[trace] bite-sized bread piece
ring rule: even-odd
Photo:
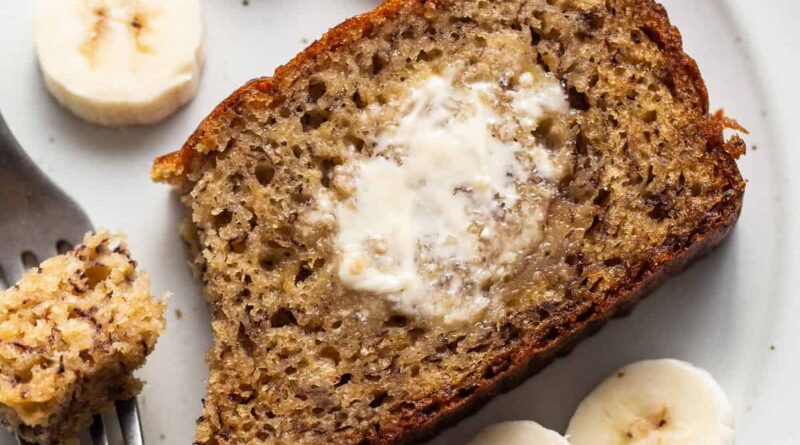
[[[111,408],[115,400],[129,399],[139,393],[142,383],[131,374],[142,365],[165,327],[165,301],[151,296],[148,274],[136,271],[137,263],[131,258],[123,236],[101,232],[86,235],[83,244],[71,251],[47,260],[24,275],[20,281],[0,294],[0,416],[4,425],[29,442],[54,445],[89,426],[93,415]]]
[[[231,95],[205,120],[180,151],[156,160],[153,177],[180,184],[192,216],[184,229],[210,301],[215,344],[209,355],[209,388],[196,439],[202,444],[404,444],[422,439],[543,366],[601,323],[635,304],[645,292],[693,258],[719,243],[733,227],[741,207],[745,187],[734,160],[745,148],[738,136],[726,141],[722,130],[734,122],[709,113],[706,89],[694,61],[683,52],[680,36],[661,7],[649,0],[390,0],[373,12],[340,25],[269,78],[254,80]]]

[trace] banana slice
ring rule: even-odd
[[[678,360],[653,360],[632,364],[620,370],[610,377],[583,400],[570,422],[566,435],[573,445],[729,445],[733,443],[733,408],[724,391],[708,372]]]
[[[34,19],[34,37],[42,73],[47,87],[61,104],[85,120],[99,124],[114,126],[155,123],[167,117],[193,97],[197,90],[203,59],[203,29],[199,0],[39,0]]]
[[[532,421],[513,421],[496,424],[488,427],[481,431],[468,445],[569,445],[566,439],[559,434],[543,427],[537,423]]]

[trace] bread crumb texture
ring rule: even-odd
[[[635,303],[648,287],[723,237],[739,215],[744,185],[733,158],[743,147],[723,140],[724,116],[709,116],[706,90],[695,63],[683,53],[680,36],[661,7],[649,0],[390,0],[376,11],[342,24],[270,78],[255,80],[224,101],[191,137],[182,151],[156,161],[154,177],[179,183],[192,216],[183,229],[211,307],[215,343],[208,356],[210,379],[196,438],[200,444],[391,444],[418,441],[547,362],[601,322]],[[410,90],[433,75],[444,75],[455,66],[457,84],[492,83],[501,95],[520,91],[521,74],[540,71],[558,80],[570,110],[521,126],[491,128],[493,138],[521,145],[521,160],[543,148],[563,169],[545,181],[540,170],[517,183],[515,206],[534,206],[542,211],[540,232],[505,267],[474,288],[487,302],[476,322],[448,324],[402,311],[387,297],[344,286],[337,273],[342,256],[336,241],[341,220],[326,211],[358,196],[357,170],[365,161],[392,151],[380,150],[381,135],[401,121]],[[523,217],[503,223],[503,211],[495,224],[513,234]],[[498,113],[513,113],[513,107],[498,103]],[[503,263],[498,257],[481,260],[490,266]],[[512,216],[533,213],[509,208]]]
[[[92,415],[111,409],[114,400],[129,399],[140,391],[142,383],[132,376],[132,372],[143,364],[165,326],[165,302],[150,295],[149,276],[136,270],[137,263],[131,258],[123,236],[101,231],[95,234],[87,234],[82,245],[69,252],[47,260],[25,274],[18,283],[0,294],[0,414],[4,426],[32,443],[56,444],[90,425]]]

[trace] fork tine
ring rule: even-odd
[[[115,402],[118,417],[125,445],[144,445],[143,437],[137,400],[135,398],[130,400]],[[90,430],[90,435],[94,445],[109,445],[109,440],[104,419],[99,415],[95,415]],[[35,445],[26,441],[20,437],[16,436],[17,445]]]
[[[137,399],[134,398],[130,400],[120,401],[116,401],[116,408],[125,444],[128,445],[144,445],[143,436]]]
[[[0,271],[7,287],[12,287],[23,275],[25,272],[25,268],[20,258],[16,258],[16,260],[7,258],[3,258],[0,262]]]
[[[90,427],[90,435],[92,439],[93,445],[109,445],[109,440],[106,431],[105,423],[101,415],[95,415],[92,425]]]
[[[18,445],[34,445],[30,443],[18,436],[16,436],[16,441]]]

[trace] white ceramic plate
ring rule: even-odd
[[[682,31],[688,53],[697,59],[707,82],[714,107],[722,107],[750,130],[750,152],[740,164],[749,183],[744,211],[737,230],[722,248],[661,288],[626,319],[614,321],[599,334],[519,388],[494,400],[483,410],[438,437],[433,444],[461,444],[483,426],[500,420],[534,419],[561,432],[581,397],[613,369],[636,360],[658,357],[683,358],[711,370],[737,405],[738,444],[800,444],[795,418],[800,397],[800,298],[796,298],[800,283],[798,224],[800,220],[800,180],[792,171],[800,162],[800,154],[790,142],[800,139],[798,115],[800,66],[800,4],[794,0],[663,0],[673,20]],[[96,225],[128,232],[134,253],[152,274],[155,290],[172,292],[167,331],[141,374],[148,382],[141,400],[148,445],[192,443],[195,418],[200,414],[206,371],[202,358],[210,343],[207,312],[198,286],[191,278],[177,230],[182,208],[167,187],[150,183],[148,173],[152,158],[177,148],[215,104],[248,79],[270,73],[333,24],[376,5],[378,0],[248,0],[205,0],[208,41],[208,64],[198,98],[174,117],[154,127],[112,131],[83,123],[58,107],[44,91],[36,65],[31,36],[31,1],[3,0],[0,7],[0,109],[20,141],[34,159],[88,211]],[[2,435],[0,444],[11,444],[11,439]]]

